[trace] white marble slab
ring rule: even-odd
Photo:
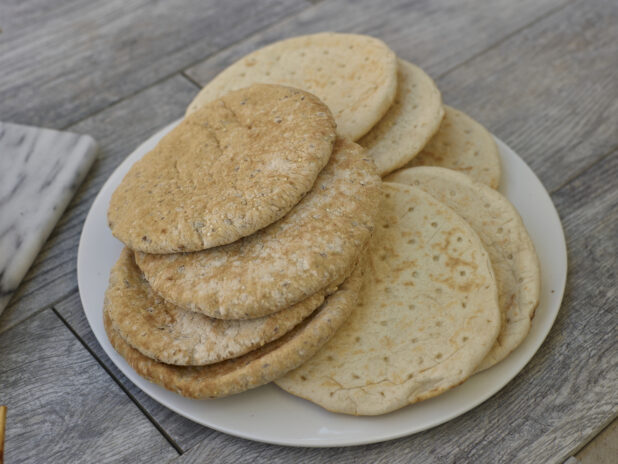
[[[0,122],[0,314],[4,309],[67,205],[86,175],[95,158],[97,145],[91,136]]]

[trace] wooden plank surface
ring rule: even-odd
[[[372,463],[519,462],[561,463],[583,443],[587,442],[598,430],[598,425],[607,423],[615,415],[618,402],[618,346],[614,337],[618,331],[618,321],[615,313],[616,281],[615,257],[618,253],[618,242],[606,239],[618,235],[618,156],[611,156],[606,163],[599,163],[552,196],[563,219],[570,252],[569,279],[565,299],[555,324],[540,350],[518,376],[492,398],[466,414],[441,426],[413,436],[379,444],[349,448],[319,449],[281,447],[255,443],[219,434],[213,435],[174,461],[183,464],[203,462],[240,463],[267,462],[271,463],[304,462]]]
[[[381,38],[401,57],[414,61],[434,77],[439,75],[479,53],[533,21],[565,5],[567,0],[527,0],[516,2],[505,0],[488,1],[466,0],[455,2],[447,0],[427,1],[393,0],[336,0],[321,3],[240,42],[190,68],[186,72],[191,78],[203,85],[227,66],[246,54],[264,45],[283,38],[328,30],[369,34]]]
[[[452,71],[437,81],[446,102],[467,112],[478,119],[522,156],[550,191],[558,188],[601,157],[618,147],[618,51],[618,3],[613,0],[579,0],[536,23],[515,36]]]
[[[59,429],[67,439],[50,442],[55,463],[76,449],[92,461],[164,461],[177,455],[172,444],[185,453],[179,462],[458,462],[564,462],[618,413],[618,365],[615,261],[618,231],[618,78],[618,3],[608,0],[483,1],[325,1],[312,6],[301,0],[261,3],[184,0],[180,3],[135,1],[120,12],[120,0],[98,4],[77,0],[32,0],[0,3],[0,115],[2,119],[60,127],[84,118],[70,130],[94,135],[102,146],[98,162],[26,278],[12,304],[0,318],[0,404],[6,398],[4,375],[11,380],[11,402],[21,405],[34,397],[40,414],[28,411],[19,432],[36,444],[33,450],[17,447],[32,461],[47,460],[33,434],[42,427],[45,445]],[[479,119],[523,156],[549,188],[563,220],[569,248],[569,277],[565,301],[551,334],[530,364],[497,395],[460,418],[423,433],[386,443],[345,449],[308,449],[271,446],[234,438],[195,424],[160,406],[132,385],[105,356],[87,325],[76,290],[75,263],[78,242],[85,215],[100,187],[118,163],[154,131],[181,115],[198,88],[176,72],[185,67],[188,77],[203,84],[242,55],[266,43],[285,37],[324,30],[363,32],[383,38],[400,56],[417,62],[436,78],[446,101]],[[126,391],[126,395],[74,337],[78,336]],[[78,429],[73,422],[91,408],[95,412]],[[71,334],[49,308],[51,304],[76,334]],[[71,385],[78,384],[78,398],[73,405]],[[50,377],[49,383],[38,383],[39,372]],[[145,452],[135,454],[131,445],[146,447]],[[170,441],[165,440],[153,423],[164,430]],[[5,356],[15,364],[6,371]],[[35,353],[27,339],[37,339]],[[69,416],[59,413],[69,403]],[[137,445],[125,438],[135,434]]]
[[[150,398],[125,377],[105,353],[94,336],[85,316],[78,293],[74,292],[68,297],[62,300],[55,305],[56,310],[75,332],[102,364],[106,366],[117,381],[122,384],[129,393],[143,408],[148,415],[165,430],[168,435],[179,449],[186,451],[204,440],[208,440],[212,434],[218,434],[213,430],[195,423],[173,412]]]
[[[141,412],[61,321],[50,308],[16,327],[0,335],[0,403],[8,406],[6,430],[5,454],[6,464],[56,462],[76,463],[133,462],[164,462],[178,455],[176,450]]]
[[[176,76],[160,83],[71,127],[71,131],[91,134],[99,144],[99,154],[88,176],[38,256],[12,300],[0,317],[0,333],[36,312],[76,290],[77,286],[75,269],[78,243],[85,216],[101,186],[118,164],[145,139],[157,130],[183,114],[186,107],[197,91],[196,86],[181,76]]]
[[[618,420],[614,420],[611,424],[606,427],[603,431],[581,450],[575,456],[580,464],[614,464],[618,453]]]
[[[238,0],[230,2],[187,0],[153,2],[148,0],[91,2],[87,0],[54,2],[36,0],[0,2],[0,70],[0,119],[13,122],[61,128],[138,91],[283,18],[310,6],[305,0]]]

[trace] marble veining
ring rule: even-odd
[[[90,168],[96,156],[97,146],[92,136],[0,122],[0,314],[6,306],[42,246]]]

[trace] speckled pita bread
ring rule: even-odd
[[[423,70],[409,62],[398,59],[398,88],[394,102],[383,117],[358,143],[366,148],[376,163],[379,175],[383,176],[403,166],[415,157],[425,146],[440,126],[444,113],[440,92],[434,82]]]
[[[451,107],[445,105],[445,116],[438,131],[421,152],[405,167],[428,166],[434,166],[447,168],[462,172],[470,176],[473,180],[484,183],[495,189],[499,186],[501,173],[500,158],[498,148],[491,134],[480,124],[466,114]]]
[[[307,317],[324,301],[324,292],[317,293],[291,307],[262,318],[247,320],[228,320],[214,319],[199,313],[185,310],[165,301],[152,290],[134,261],[132,252],[126,247],[110,273],[110,280],[105,299],[105,305],[114,328],[126,342],[146,356],[167,364],[196,366],[210,364],[242,355],[282,336]]]
[[[360,146],[339,138],[329,163],[319,176],[311,192],[282,220],[250,236],[229,245],[195,253],[163,255],[136,254],[136,260],[153,289],[169,301],[186,309],[202,312],[208,316],[225,319],[245,319],[265,316],[286,308],[330,286],[337,285],[350,274],[361,250],[370,237],[379,201],[381,181],[375,171],[375,165]]]
[[[331,411],[359,415],[375,415],[389,412],[409,404],[435,396],[461,383],[470,376],[494,343],[500,327],[496,285],[489,259],[478,237],[466,222],[441,203],[419,189],[387,182],[384,186],[385,198],[381,205],[375,233],[368,245],[368,264],[358,307],[343,328],[308,362],[275,382],[290,393],[310,400]]]
[[[240,357],[206,366],[196,367],[173,366],[157,362],[145,356],[125,342],[113,327],[107,311],[103,313],[105,328],[111,343],[115,349],[139,375],[183,396],[200,399],[221,397],[237,393],[266,384],[298,366],[315,354],[317,350],[327,342],[355,308],[362,277],[362,269],[358,268],[339,290],[327,298],[323,305],[293,330],[280,338]]]
[[[511,203],[498,192],[479,182],[475,182],[468,176],[448,169],[435,167],[420,167],[399,171],[388,178],[392,181],[417,186],[448,206],[467,221],[479,236],[489,254],[497,281],[499,293],[499,302],[504,321],[496,343],[481,364],[479,370],[485,369],[500,361],[510,353],[524,340],[530,329],[532,319],[540,297],[540,265],[532,242],[520,216]]]
[[[188,107],[187,115],[229,91],[258,82],[265,82],[287,85],[305,90],[318,96],[333,112],[337,125],[337,131],[341,136],[356,140],[365,134],[385,113],[393,101],[397,85],[397,64],[395,55],[384,42],[372,37],[362,35],[334,33],[317,34],[295,37],[271,44],[249,54],[223,71],[207,84]]]
[[[311,188],[318,174],[328,162],[335,138],[335,124],[329,109],[314,96],[300,90],[274,85],[255,85],[229,94],[209,104],[185,119],[159,142],[155,148],[133,165],[111,197],[108,213],[108,221],[113,234],[132,249],[152,253],[165,253],[200,250],[229,243],[263,228],[285,215]]]

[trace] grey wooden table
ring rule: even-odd
[[[616,276],[618,229],[618,8],[616,0],[521,0],[316,1],[296,0],[178,1],[2,0],[0,4],[0,120],[66,129],[95,136],[102,149],[89,176],[50,237],[0,321],[0,403],[8,404],[6,462],[354,462],[562,462],[583,446],[618,414],[618,365]],[[382,38],[401,56],[420,65],[435,78],[446,102],[469,113],[516,150],[529,164],[549,190],[562,218],[569,248],[568,282],[564,302],[552,331],[529,365],[498,394],[468,413],[442,426],[405,438],[374,445],[333,449],[285,448],[238,439],[193,423],[152,401],[121,374],[103,352],[89,328],[78,297],[75,267],[79,236],[87,210],[111,171],[142,141],[159,128],[179,117],[200,86],[241,55],[278,38],[325,30],[366,33]]]

